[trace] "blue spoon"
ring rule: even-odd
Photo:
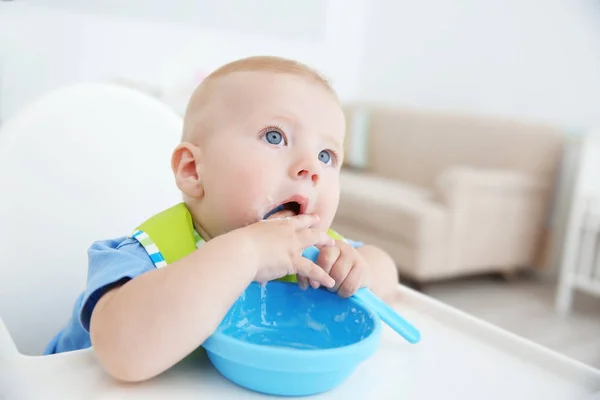
[[[420,332],[411,324],[399,315],[390,307],[367,288],[363,287],[356,291],[353,296],[374,309],[382,320],[395,331],[412,344],[418,343],[421,338]],[[302,256],[316,262],[319,252],[319,251],[315,246],[311,246],[303,251]]]

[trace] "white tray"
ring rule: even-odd
[[[407,288],[399,287],[394,307],[422,331],[422,341],[416,345],[409,344],[385,327],[380,350],[371,358],[362,364],[348,380],[333,391],[312,398],[319,399],[464,399],[557,400],[600,399],[600,371],[592,368],[509,333]],[[3,325],[0,325],[0,400],[23,399],[241,399],[273,398],[239,388],[219,375],[205,358],[190,357],[157,378],[140,384],[125,384],[116,382],[106,375],[97,363],[92,350],[86,350],[44,357],[28,357],[17,353]]]

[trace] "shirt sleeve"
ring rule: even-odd
[[[103,294],[118,284],[122,284],[144,273],[156,269],[144,248],[136,239],[124,237],[119,239],[95,242],[88,250],[88,271],[87,284],[84,292],[79,315],[81,325],[89,334],[89,324],[94,307]]]

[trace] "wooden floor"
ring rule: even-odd
[[[532,276],[520,276],[510,281],[506,281],[492,277],[477,277],[429,284],[422,287],[423,292],[446,303],[494,324],[594,367],[600,369],[600,298],[579,294],[575,296],[573,311],[568,317],[562,318],[554,313],[554,301],[555,283]]]

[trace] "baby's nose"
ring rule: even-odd
[[[317,183],[319,179],[319,175],[317,171],[312,172],[308,169],[303,169],[299,171],[298,172],[298,177],[306,179],[310,178],[314,185]]]
[[[293,168],[292,172],[293,178],[298,179],[310,179],[314,185],[315,184],[318,183],[319,179],[320,166],[318,164],[319,162],[316,156],[310,157],[312,158],[305,157]]]

